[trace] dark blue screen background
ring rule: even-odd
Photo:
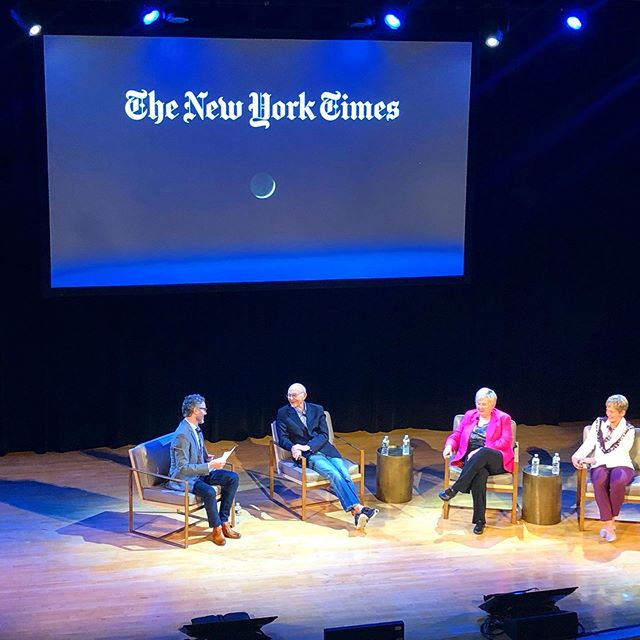
[[[46,36],[45,41],[45,75],[49,168],[51,283],[53,288],[132,285],[305,281],[463,275],[471,44],[465,43],[200,39]],[[337,90],[357,101],[399,101],[400,116],[394,120],[323,120],[319,114],[320,93]],[[252,91],[270,93],[273,100],[296,100],[301,92],[315,102],[316,120],[274,120],[268,129],[250,127],[248,105]],[[208,101],[219,97],[244,103],[240,119],[183,121],[185,92],[209,91]],[[126,91],[153,90],[163,101],[177,100],[179,117],[156,124],[149,117],[136,122],[125,114]],[[270,197],[258,200],[250,189],[251,179],[262,172],[273,177],[276,189]]]

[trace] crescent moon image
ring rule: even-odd
[[[250,190],[255,197],[259,199],[266,199],[272,196],[276,189],[276,182],[270,174],[261,172],[254,175],[250,182]]]

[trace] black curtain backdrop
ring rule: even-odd
[[[458,282],[407,286],[176,293],[48,298],[43,291],[48,261],[40,249],[47,216],[40,46],[6,21],[2,42],[5,89],[2,93],[3,148],[9,184],[3,204],[3,327],[0,337],[0,454],[15,451],[61,451],[136,443],[172,430],[179,420],[181,399],[189,392],[203,393],[210,407],[205,434],[210,440],[264,436],[292,381],[305,383],[311,400],[331,409],[337,430],[387,430],[404,427],[450,428],[452,415],[472,406],[475,389],[485,385],[497,390],[500,406],[518,421],[532,424],[594,419],[609,394],[621,391],[631,400],[630,415],[640,415],[638,255],[640,158],[640,60],[638,11],[593,18],[584,33],[570,34],[537,23],[535,15],[513,25],[500,50],[476,49],[472,104],[469,181],[468,279]]]

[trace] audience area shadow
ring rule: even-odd
[[[130,551],[159,550],[166,550],[170,548],[166,543],[160,540],[156,541],[128,532],[128,512],[104,511],[68,525],[57,530],[60,535],[81,537],[85,542],[97,544],[104,544]],[[180,521],[167,515],[160,514],[138,513],[135,519],[136,528],[155,536],[159,536],[169,532],[180,526]],[[197,524],[190,525],[189,545],[196,544],[207,538],[207,531],[201,526]],[[181,542],[181,533],[170,536],[169,540]]]
[[[122,506],[123,501],[112,497],[87,491],[82,489],[54,485],[33,480],[0,480],[0,501],[17,508],[29,511],[52,518],[66,521],[79,519],[85,517],[89,513]]]
[[[93,449],[91,450],[86,450],[82,451],[82,454],[98,459],[103,460],[110,461],[127,467],[131,467],[129,456],[116,453],[112,451]]]

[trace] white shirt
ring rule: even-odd
[[[199,429],[199,425],[198,424],[194,424],[189,420],[186,417],[185,419],[191,427],[193,431],[197,438],[197,430]]]
[[[198,432],[201,429],[198,424],[194,424],[186,418],[184,419],[188,422],[192,429],[199,445],[200,452],[204,460],[206,461],[207,454],[206,449],[204,446],[204,439],[201,441]]]
[[[303,407],[300,409],[296,407],[294,407],[295,410],[298,415],[299,418],[305,427],[307,427],[306,405],[306,403],[303,403]]]
[[[610,432],[609,419],[602,422],[600,418],[596,419],[591,426],[586,439],[573,456],[580,458],[591,457],[591,453],[595,450],[595,461],[592,467],[604,466],[608,468],[619,467],[627,467],[635,469],[630,457],[630,451],[633,445],[635,437],[635,429],[627,430],[628,424],[624,416],[613,431],[612,437],[604,444],[608,448],[621,437],[621,442],[613,451],[606,453],[601,449],[598,440],[598,429],[601,424],[604,437]]]

